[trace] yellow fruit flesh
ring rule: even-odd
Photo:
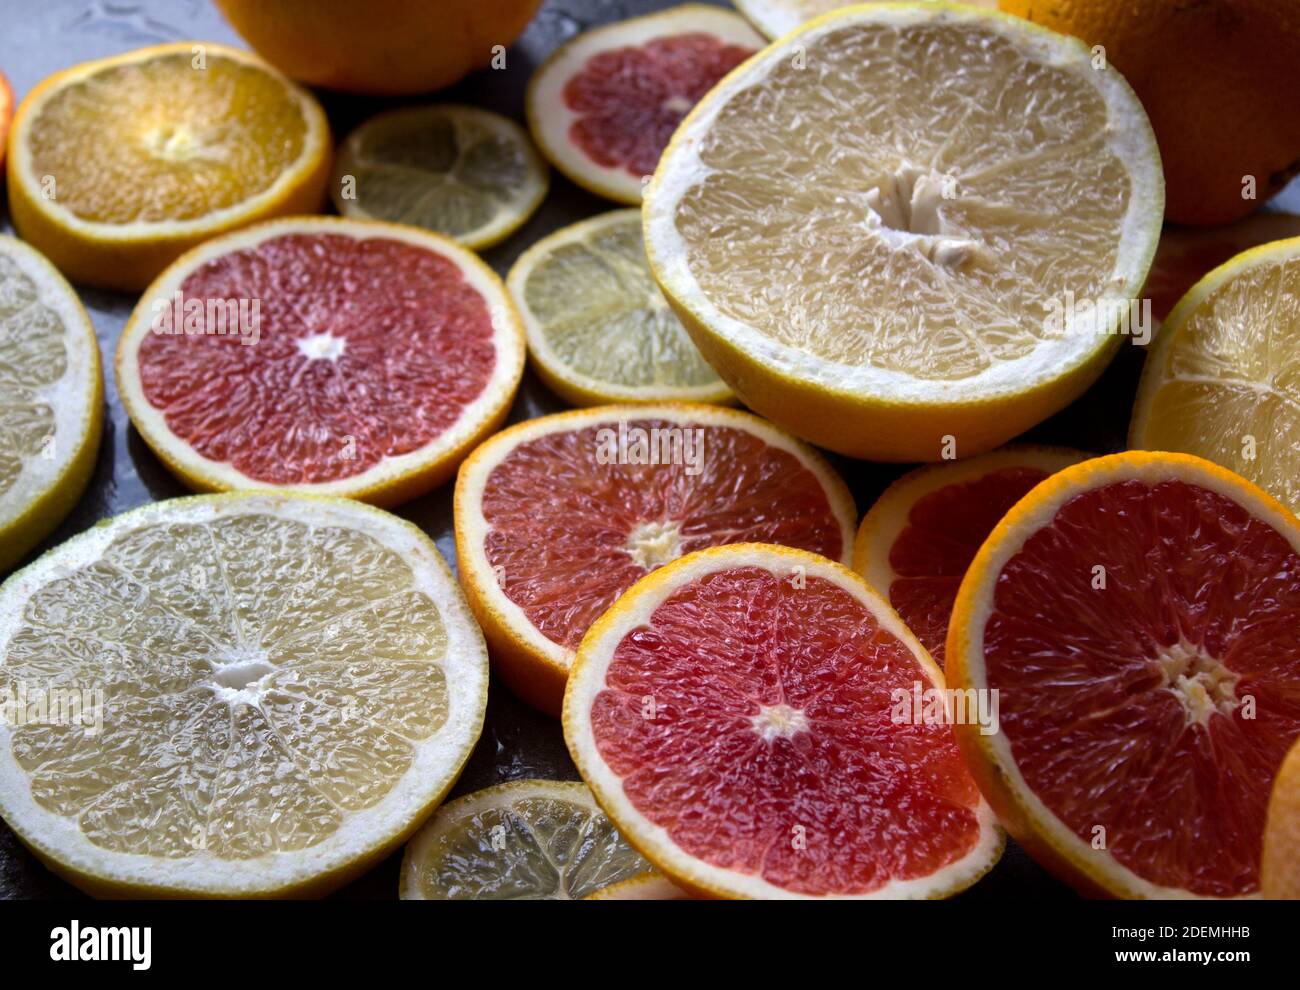
[[[208,51],[201,69],[192,54],[164,54],[133,64],[112,66],[58,89],[41,108],[28,133],[32,174],[41,182],[52,180],[52,200],[85,221],[116,224],[193,220],[236,205],[268,189],[302,154],[308,126],[299,102],[283,82],[259,68]]]
[[[35,591],[0,663],[6,682],[103,689],[102,730],[91,738],[73,724],[26,724],[13,727],[12,756],[28,777],[35,803],[74,822],[88,840],[108,851],[180,859],[202,854],[227,861],[311,847],[339,830],[348,815],[379,803],[412,764],[415,744],[437,732],[448,716],[448,690],[441,664],[447,641],[439,610],[415,585],[410,565],[367,534],[249,513],[202,523],[157,523],[130,530],[111,544],[102,557]]]
[[[10,258],[0,255],[0,499],[17,484],[26,464],[53,448],[48,446],[56,442],[54,409],[40,393],[61,379],[67,370],[66,327],[54,310],[40,301],[37,287]]]
[[[878,368],[933,382],[960,382],[1030,353],[1051,334],[1048,306],[1070,290],[1079,298],[1105,298],[1131,196],[1131,180],[1123,162],[1106,146],[1107,106],[1093,84],[1080,73],[1044,65],[992,29],[934,23],[901,29],[891,24],[859,25],[825,34],[799,59],[776,63],[764,83],[732,94],[702,141],[699,156],[708,171],[682,196],[674,220],[686,243],[689,268],[710,300],[728,317],[741,321],[772,340],[842,366]]]

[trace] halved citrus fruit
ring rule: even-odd
[[[609,885],[645,874],[650,866],[620,835],[582,783],[530,779],[514,781],[481,790],[443,805],[409,843],[402,864],[399,895],[404,900],[452,900],[583,899]]]
[[[690,895],[661,875],[655,872],[648,872],[610,885],[586,896],[584,900],[691,900]]]
[[[701,4],[686,4],[655,13],[596,28],[562,45],[536,72],[528,84],[526,108],[530,128],[542,151],[562,173],[591,192],[631,205],[640,204],[645,179],[653,172],[674,130],[694,105],[721,77],[764,45],[763,39],[738,14]]]
[[[8,570],[60,523],[83,492],[94,467],[102,428],[103,388],[98,344],[93,326],[73,289],[49,262],[26,244],[11,237],[0,236],[0,571]]]
[[[16,229],[72,280],[112,289],[139,291],[184,251],[213,236],[270,217],[318,210],[329,172],[330,140],[326,117],[312,96],[252,54],[214,43],[182,42],[151,47],[76,66],[47,78],[22,101],[14,121],[7,166],[10,210]]]
[[[1199,455],[1225,466],[1264,487],[1294,511],[1300,508],[1300,400],[1300,237],[1249,249],[1205,276],[1181,300],[1168,317],[1147,357],[1130,424],[1129,444],[1135,448],[1178,451]]]
[[[1159,236],[1162,202],[1159,154],[1141,106],[1118,72],[1096,70],[1083,44],[996,12],[940,3],[864,5],[829,14],[764,50],[710,91],[677,131],[646,193],[646,245],[651,268],[705,357],[748,406],[805,438],[847,455],[885,460],[922,461],[981,453],[1013,437],[1070,402],[1095,380],[1120,343],[1114,317],[1143,284]]]
[[[1261,890],[1264,897],[1272,899],[1300,899],[1300,740],[1291,749],[1275,779],[1268,809],[1261,863]]]
[[[472,107],[443,104],[394,110],[371,118],[351,133],[338,150],[331,193],[336,207],[343,216],[411,224],[451,237],[470,249],[480,250],[496,244],[518,229],[539,208],[549,184],[549,170],[524,129],[502,115]]]
[[[574,652],[590,626],[620,595],[648,572],[693,550],[726,543],[760,541],[795,546],[848,562],[856,511],[846,486],[817,452],[751,414],[707,405],[666,404],[653,406],[611,406],[547,416],[517,425],[487,440],[463,465],[456,483],[454,514],[460,577],[471,606],[486,634],[497,674],[522,698],[546,712],[558,714]]]
[[[124,407],[146,442],[177,476],[195,489],[288,488],[391,505],[428,490],[450,477],[465,454],[505,417],[524,369],[524,344],[519,319],[500,279],[472,253],[440,236],[410,226],[319,217],[276,220],[210,241],[179,259],[144,293],[119,340],[115,369]]]
[[[726,402],[732,397],[729,389],[703,359],[656,285],[645,258],[640,210],[630,209],[610,212],[564,228],[535,243],[518,258],[506,281],[522,315],[530,354],[541,379],[566,401],[579,406],[628,401],[654,402],[673,401]]]
[[[0,71],[0,163],[4,162],[8,132],[13,112],[13,94],[12,89],[5,75]]]
[[[825,14],[853,4],[840,0],[735,0],[736,8],[769,39],[776,39]],[[997,9],[997,0],[965,0],[969,5]],[[860,2],[875,2],[875,0],[860,0]]]
[[[1127,452],[1069,466],[1034,488],[999,523],[968,570],[954,607],[947,645],[947,667],[954,688],[997,693],[1000,733],[983,735],[960,723],[955,729],[969,766],[1003,823],[1039,861],[1084,892],[1130,897],[1235,897],[1258,893],[1261,843],[1270,787],[1286,753],[1300,733],[1300,523],[1285,507],[1249,482],[1207,461],[1182,454]]]
[[[949,721],[898,717],[898,700],[942,690],[944,676],[896,614],[861,578],[841,565],[805,551],[759,544],[739,544],[696,552],[641,579],[598,620],[582,641],[565,696],[563,719],[566,742],[583,777],[623,835],[672,881],[692,893],[729,897],[943,897],[971,885],[995,864],[1003,843],[992,813],[962,762]]]
[[[46,716],[0,721],[0,816],[46,864],[82,888],[96,894],[242,896],[320,893],[354,876],[404,841],[452,786],[480,732],[486,703],[487,657],[481,636],[437,548],[415,525],[351,500],[241,493],[163,501],[123,514],[70,540],[9,579],[0,590],[0,675],[11,698],[24,691],[28,709]]]
[[[1083,453],[1064,449],[1024,445],[1010,447],[971,459],[917,469],[898,479],[881,495],[863,519],[854,542],[853,566],[895,609],[942,669],[951,608],[966,570],[986,538],[1007,511],[1034,486],[1056,472],[1089,456]]]

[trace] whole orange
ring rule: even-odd
[[[516,39],[541,5],[539,0],[337,0],[215,0],[227,20],[256,51],[284,73],[303,82],[334,89],[378,95],[406,95],[446,87],[493,60],[495,46],[508,46]]]
[[[1104,47],[1106,62],[1118,68],[1137,92],[1151,120],[1163,158],[1166,181],[1166,218],[1188,224],[1221,224],[1240,218],[1281,189],[1300,168],[1300,5],[1293,0],[1049,0],[1000,0],[1000,9]],[[1255,197],[1249,198],[1250,180],[1253,176]]]

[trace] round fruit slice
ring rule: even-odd
[[[1000,819],[1039,861],[1084,892],[1129,897],[1237,897],[1259,890],[1261,841],[1272,780],[1300,729],[1300,521],[1256,486],[1207,461],[1181,454],[1127,452],[1070,466],[1033,489],[1000,522],[968,570],[953,610],[946,659],[953,686],[998,697],[1000,732],[983,736],[965,724],[955,727],[968,764]]]
[[[592,628],[581,644],[564,701],[563,727],[571,755],[597,799],[627,839],[674,882],[691,892],[730,897],[942,897],[963,890],[991,868],[1000,853],[1003,839],[964,765],[946,717],[911,719],[912,696],[942,697],[943,675],[891,608],[855,574],[838,564],[808,552],[758,544],[739,544],[696,552],[638,581]],[[900,718],[899,696],[909,701]]]
[[[968,566],[995,525],[1020,498],[1046,477],[1089,456],[1072,450],[1017,445],[964,461],[920,468],[899,478],[882,494],[863,519],[854,544],[853,568],[888,600],[938,664],[943,668],[945,643],[952,606]]]
[[[99,350],[94,329],[75,292],[47,260],[21,241],[0,235],[0,572],[9,569],[57,526],[81,496],[95,464],[102,427],[103,392]]]
[[[1159,155],[1142,107],[1117,71],[1097,71],[1084,44],[997,13],[944,4],[874,4],[834,12],[767,48],[710,91],[676,133],[646,194],[646,247],[653,272],[703,354],[746,405],[811,441],[852,456],[883,460],[936,461],[955,444],[960,458],[983,452],[1013,437],[1073,400],[1097,377],[1122,340],[1113,321],[1142,287],[1159,236],[1162,199]],[[852,135],[846,147],[828,151],[827,135]]]
[[[1187,293],[1170,314],[1147,357],[1134,408],[1129,437],[1130,447],[1184,452],[1206,457],[1255,481],[1294,510],[1300,509],[1300,448],[1295,439],[1300,432],[1300,312],[1300,237],[1248,250],[1208,274]]]
[[[217,238],[178,259],[145,293],[120,337],[116,360],[118,386],[127,412],[149,446],[184,482],[197,489],[289,488],[392,505],[446,481],[467,452],[502,422],[522,375],[525,348],[518,317],[499,278],[474,255],[445,238],[406,226],[332,218],[289,218]]]
[[[8,132],[13,112],[13,94],[9,83],[4,74],[0,71],[0,164],[4,162]]]
[[[587,900],[690,900],[690,896],[671,882],[657,873],[650,872],[607,886],[583,898]]]
[[[562,229],[534,244],[517,259],[506,282],[522,313],[529,351],[545,384],[571,404],[583,406],[621,401],[681,401],[726,402],[732,393],[700,355],[659,290],[645,260],[640,210],[617,210]]]
[[[111,519],[40,558],[0,587],[0,679],[8,696],[27,700],[14,719],[0,721],[0,816],[53,869],[90,893],[113,895],[257,896],[320,893],[359,873],[405,840],[452,786],[480,732],[486,704],[487,662],[483,640],[434,544],[411,523],[350,500],[245,493],[162,501]]]
[[[324,113],[311,95],[250,53],[215,44],[183,42],[147,48],[70,68],[45,80],[24,99],[14,121],[7,166],[10,210],[16,229],[72,280],[112,289],[139,291],[181,253],[215,235],[270,217],[318,210],[329,172],[330,138]]]
[[[539,780],[520,780],[484,789],[443,805],[409,843],[402,864],[399,897],[414,900],[454,900],[583,899],[612,884],[644,875],[650,866],[625,842],[582,783]]]
[[[1261,887],[1263,896],[1270,899],[1300,899],[1300,741],[1291,749],[1275,779],[1268,809],[1261,864]]]
[[[528,84],[526,108],[530,128],[545,156],[572,181],[599,195],[627,204],[640,204],[644,181],[654,170],[675,129],[700,98],[729,71],[764,45],[763,39],[739,15],[710,6],[688,4],[588,31],[559,48],[537,71]]]
[[[454,515],[460,574],[469,602],[485,632],[498,674],[517,694],[541,710],[558,715],[573,654],[590,626],[620,595],[651,570],[694,550],[726,543],[759,541],[799,547],[848,562],[856,513],[848,488],[816,452],[752,415],[714,406],[666,404],[655,406],[614,406],[548,416],[522,423],[491,438],[466,461],[457,479]]]
[[[407,223],[449,236],[473,250],[495,245],[519,228],[539,208],[548,188],[548,169],[524,129],[501,115],[471,107],[447,104],[396,110],[376,116],[353,131],[341,146],[334,170],[332,194],[338,212],[349,217]]]
[[[769,39],[776,39],[823,15],[852,4],[839,0],[736,0],[736,8]],[[997,0],[965,0],[969,5],[994,9],[998,7]]]

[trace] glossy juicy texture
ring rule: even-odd
[[[1135,479],[1084,492],[1065,503],[1048,526],[1034,533],[1002,569],[983,636],[988,688],[1000,690],[1002,730],[1029,788],[1080,838],[1091,844],[1103,827],[1107,849],[1119,862],[1150,882],[1210,896],[1238,896],[1258,889],[1260,846],[1271,780],[1300,728],[1300,556],[1281,534],[1228,498],[1187,482],[1169,481],[1150,486]],[[1095,589],[1097,565],[1105,568],[1105,589]]]
[[[482,513],[490,528],[483,547],[489,564],[499,576],[502,591],[545,637],[574,650],[591,624],[628,588],[653,568],[691,551],[735,542],[766,542],[806,549],[837,560],[843,553],[841,529],[817,477],[789,453],[772,447],[754,435],[738,429],[648,420],[627,420],[627,430],[701,430],[683,434],[681,464],[602,463],[601,430],[619,431],[617,420],[575,431],[553,433],[519,445],[491,472],[482,499]]]
[[[420,449],[441,434],[483,390],[496,361],[490,308],[451,260],[419,246],[381,237],[363,239],[333,234],[289,234],[213,259],[189,274],[180,288],[186,300],[258,300],[260,319],[256,343],[239,334],[150,334],[139,344],[138,361],[145,397],[164,415],[171,430],[206,458],[227,462],[252,479],[275,484],[317,483],[352,477],[388,458]]]
[[[726,43],[707,33],[693,32],[653,39],[639,46],[625,47],[597,53],[565,85],[563,96],[566,106],[580,117],[570,126],[570,139],[600,166],[607,168],[621,167],[636,178],[652,174],[676,127],[700,98],[729,71],[754,52],[747,47]]]
[[[890,549],[890,565],[896,576],[888,588],[890,602],[938,664],[943,667],[948,624],[959,586],[978,549],[1009,508],[1048,474],[1038,468],[1016,467],[994,471],[976,479],[943,487],[918,499],[909,512],[908,521]]]
[[[708,574],[680,588],[655,610],[648,624],[629,632],[617,647],[590,715],[595,743],[633,805],[686,853],[716,866],[752,873],[789,890],[809,895],[868,893],[893,879],[922,878],[966,855],[978,840],[978,791],[960,759],[950,726],[891,722],[892,692],[931,682],[908,648],[883,629],[861,601],[828,580],[809,576],[803,589],[764,568],[737,567]],[[789,731],[760,732],[755,721],[782,712]],[[653,699],[655,718],[645,718],[646,698]]]

